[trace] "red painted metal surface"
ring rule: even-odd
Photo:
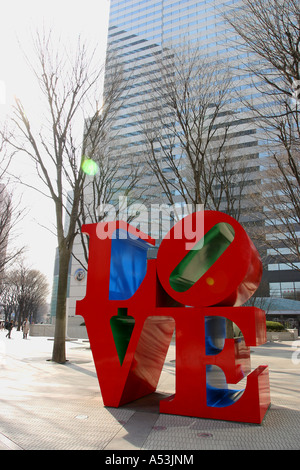
[[[104,404],[110,406],[117,407],[155,391],[174,330],[176,324],[176,394],[160,403],[160,411],[166,413],[225,420],[261,423],[270,403],[268,372],[267,366],[261,366],[251,372],[249,347],[265,343],[266,339],[265,314],[261,309],[240,306],[255,292],[261,279],[262,269],[260,258],[252,242],[240,224],[225,214],[212,211],[192,214],[177,224],[164,239],[159,249],[157,259],[148,261],[145,276],[134,294],[124,300],[110,300],[109,296],[113,233],[119,229],[130,232],[150,244],[154,244],[154,240],[124,222],[85,225],[82,231],[89,235],[89,257],[86,298],[77,302],[76,314],[84,316]],[[226,318],[234,322],[244,335],[242,339],[225,338],[223,325]],[[237,384],[243,377],[247,377],[244,390],[231,389],[229,384]],[[222,373],[225,377],[224,385],[218,386]]]
[[[169,295],[183,304],[197,307],[216,306],[239,306],[246,302],[256,290],[259,285],[262,274],[262,264],[257,250],[242,226],[233,218],[223,213],[212,211],[204,211],[204,234],[208,233],[214,226],[222,223],[232,227],[234,234],[233,240],[222,254],[200,279],[185,292],[176,292],[170,285],[169,278],[174,269],[188,253],[190,246],[200,241],[202,237],[202,230],[192,231],[199,223],[200,213],[194,213],[186,217],[172,228],[160,245],[157,258],[157,269],[159,278],[163,287]],[[205,253],[208,259],[211,253]]]

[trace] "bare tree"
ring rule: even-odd
[[[286,152],[279,155],[273,155],[273,165],[268,165],[262,173],[263,189],[256,193],[256,203],[264,208],[265,225],[257,227],[255,236],[259,244],[263,241],[268,250],[267,252],[266,263],[274,262],[278,262],[279,259],[293,269],[300,271],[300,249],[299,245],[300,231],[300,188],[297,174],[300,175],[298,169],[292,170]],[[299,169],[299,158],[295,158],[295,163]]]
[[[234,151],[236,135],[234,113],[232,109],[230,92],[231,80],[223,65],[219,66],[213,65],[201,57],[199,51],[184,50],[180,52],[167,49],[157,61],[157,73],[152,75],[151,103],[147,110],[148,120],[142,125],[147,143],[147,162],[157,179],[170,204],[174,204],[179,200],[188,204],[202,204],[208,209],[223,210],[239,218],[242,193],[245,188],[247,178],[246,163],[241,156],[231,156],[231,152]]]
[[[5,267],[12,257],[8,254],[7,250],[9,233],[11,228],[12,208],[12,197],[8,192],[5,185],[0,183],[0,270],[1,278],[3,274]]]
[[[262,130],[262,137],[265,143],[265,150],[268,157],[264,163],[263,183],[258,190],[258,195],[265,210],[266,227],[262,230],[267,246],[284,258],[288,264],[297,269],[295,262],[299,261],[300,197],[300,169],[299,165],[300,145],[300,98],[299,90],[300,82],[300,8],[298,0],[242,0],[237,8],[228,7],[226,17],[232,27],[239,34],[238,47],[247,51],[251,58],[241,67],[251,73],[253,89],[257,96],[255,100],[245,102],[249,110],[251,110]]]
[[[107,219],[107,212],[103,209],[107,206],[114,207],[117,219],[121,209],[119,205],[119,198],[126,198],[128,206],[136,202],[141,195],[141,191],[137,190],[137,186],[143,171],[131,156],[123,157],[122,145],[118,144],[117,151],[114,146],[115,139],[119,138],[120,129],[116,125],[116,116],[123,105],[128,92],[126,80],[124,79],[123,70],[113,53],[108,50],[106,56],[106,77],[103,92],[103,105],[98,120],[86,120],[86,126],[89,130],[84,132],[88,156],[92,154],[92,159],[86,159],[84,163],[86,173],[82,195],[80,199],[80,208],[77,220],[84,258],[77,257],[73,250],[73,256],[81,265],[85,269],[87,270],[89,237],[85,236],[81,230],[83,224],[100,222]],[[131,220],[129,215],[127,222]]]
[[[34,189],[38,189],[43,195],[51,199],[54,203],[56,219],[55,230],[59,253],[59,273],[55,333],[52,360],[61,363],[66,361],[65,347],[66,327],[66,300],[69,263],[77,228],[76,226],[85,179],[85,172],[81,170],[84,163],[92,161],[94,152],[104,128],[107,105],[99,106],[101,94],[100,86],[103,69],[95,61],[95,51],[90,52],[80,39],[75,50],[69,50],[61,44],[55,45],[53,32],[37,33],[34,44],[36,61],[32,67],[41,92],[41,100],[44,104],[44,119],[39,127],[24,108],[20,100],[16,100],[13,121],[15,128],[11,133],[5,135],[5,139],[15,153],[23,153],[33,161],[38,175],[43,185],[42,189],[36,185]]]
[[[25,318],[27,318],[31,321],[36,321],[36,317],[39,307],[44,304],[49,291],[49,286],[47,281],[45,275],[38,271],[27,267],[21,262],[18,267],[6,273],[0,297],[2,305],[3,305],[6,319],[10,319],[13,311],[15,315],[14,319],[18,326],[19,331]]]
[[[16,236],[16,230],[17,224],[21,221],[25,211],[19,208],[19,203],[14,202],[12,191],[12,187],[9,186],[8,171],[10,160],[6,155],[4,147],[0,148],[1,155],[0,168],[0,284],[6,268],[21,255],[25,248],[18,248],[12,247],[14,239]]]
[[[238,42],[239,47],[243,47],[249,52],[256,55],[251,58],[259,57],[260,61],[251,60],[247,62],[247,67],[251,69],[254,75],[259,77],[263,83],[269,84],[271,88],[264,91],[277,92],[283,96],[284,102],[288,102],[285,97],[293,98],[293,82],[300,80],[299,61],[300,57],[299,53],[300,35],[299,3],[295,0],[243,0],[233,8],[229,6],[225,14],[227,20],[242,40]],[[290,100],[290,112],[293,112],[292,104]]]
[[[80,202],[80,209],[78,219],[79,230],[84,256],[84,260],[79,259],[73,251],[74,258],[86,269],[88,258],[88,244],[89,238],[84,235],[81,230],[82,225],[88,223],[97,223],[106,220],[107,216],[111,216],[105,211],[105,207],[114,206],[116,218],[119,218],[119,214],[122,210],[119,203],[119,198],[126,198],[128,207],[129,207],[138,200],[140,193],[136,193],[135,189],[137,183],[141,177],[141,172],[139,166],[135,164],[129,159],[126,160],[113,157],[110,151],[104,152],[99,149],[96,153],[94,160],[97,164],[97,172],[90,177],[86,177],[84,189]],[[124,164],[127,168],[124,172]],[[130,217],[126,220],[130,223]]]

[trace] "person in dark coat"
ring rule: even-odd
[[[7,336],[6,334],[6,337],[11,338],[11,332],[13,328],[13,321],[11,321],[6,325],[6,329],[8,330]]]

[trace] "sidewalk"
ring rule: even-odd
[[[175,345],[170,346],[158,388],[157,393],[117,409],[104,407],[102,401],[89,343],[84,340],[67,341],[68,365],[60,365],[50,361],[54,341],[43,337],[30,337],[23,341],[22,334],[14,329],[11,339],[5,338],[5,331],[0,331],[0,450],[184,450],[189,451],[205,449],[215,450],[300,449],[300,340],[298,346],[299,355],[293,342],[270,342],[263,346],[251,349],[251,368],[265,364],[269,365],[271,396],[272,405],[261,425],[238,423],[160,414],[158,410],[158,400],[175,392]]]

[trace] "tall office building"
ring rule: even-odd
[[[246,167],[234,183],[238,188],[243,184],[242,209],[238,219],[251,231],[254,207],[251,195],[257,191],[255,185],[260,182],[261,173],[267,153],[264,143],[265,136],[257,121],[251,115],[240,98],[261,105],[261,95],[253,86],[253,79],[246,64],[254,59],[249,54],[237,46],[237,36],[224,17],[225,8],[239,5],[240,0],[178,0],[111,0],[108,40],[108,48],[123,68],[124,79],[127,83],[126,96],[118,111],[114,127],[119,131],[113,145],[115,151],[121,150],[124,156],[124,148],[141,164],[145,165],[145,160],[152,158],[141,123],[147,128],[161,125],[167,121],[153,119],[151,112],[158,104],[158,99],[153,100],[153,88],[166,85],[166,80],[159,77],[163,65],[164,73],[168,73],[170,81],[181,81],[178,62],[182,68],[186,67],[197,50],[197,58],[219,70],[219,83],[222,83],[222,75],[228,67],[231,72],[230,91],[228,95],[229,108],[223,108],[221,127],[225,127],[227,118],[232,120],[234,125],[228,128],[229,139],[225,143],[224,147],[232,161],[242,161]],[[268,260],[268,255],[273,253],[262,246],[261,250],[265,263],[266,292],[276,296],[289,296],[295,299],[300,288],[300,278],[299,273],[279,259]],[[162,200],[166,200],[165,193],[152,177],[152,188],[155,195],[159,192],[162,196]],[[164,168],[166,178],[174,179],[174,171],[170,171],[168,160]],[[216,143],[211,152],[219,150],[217,144],[222,136],[218,135],[215,139]],[[107,80],[111,74],[108,63]],[[219,208],[226,210],[224,201]],[[161,153],[162,160],[166,161],[165,154]],[[262,213],[262,207],[257,210]],[[164,109],[158,111],[163,114]],[[143,188],[143,179],[140,183]]]
[[[190,178],[191,171],[187,148],[192,142],[195,163],[207,169],[208,163],[221,153],[236,166],[242,160],[247,169],[240,172],[239,179],[243,179],[243,192],[247,193],[251,184],[258,176],[261,159],[256,126],[236,98],[236,94],[243,89],[244,96],[252,93],[248,72],[241,70],[241,61],[244,54],[233,46],[236,36],[224,18],[224,6],[235,2],[216,0],[197,1],[151,0],[137,1],[133,0],[119,1],[111,0],[108,39],[108,49],[113,60],[107,64],[106,83],[110,83],[114,74],[115,60],[122,69],[124,90],[115,104],[117,108],[110,147],[115,158],[130,156],[144,171],[144,176],[138,183],[142,200],[152,203],[160,195],[160,202],[205,202],[208,209],[217,208],[208,197],[195,198],[195,188],[188,187],[186,180]],[[186,132],[176,113],[175,104],[171,110],[166,94],[177,93],[179,98],[185,93],[186,80],[189,81],[189,107],[193,106],[198,97],[205,94],[206,102],[198,105],[203,107],[203,114],[197,114],[196,105],[188,117],[184,108],[184,102],[180,102],[182,119],[193,118],[196,124],[189,132],[188,141],[182,142],[180,135]],[[152,162],[154,155],[160,168],[159,179],[165,181],[168,191],[160,185]],[[178,181],[177,164],[187,173]],[[240,69],[238,75],[228,76],[238,65]],[[250,217],[242,211],[240,218],[245,221]],[[217,200],[218,183],[216,178],[214,185]],[[224,201],[217,207],[226,210]],[[213,81],[204,87],[202,81]],[[197,185],[194,172],[192,184]],[[203,145],[199,154],[198,144]],[[227,177],[233,168],[227,169]],[[154,134],[153,144],[149,141]],[[187,73],[181,73],[187,67]],[[209,100],[215,100],[214,106]],[[238,189],[238,180],[234,186]]]
[[[161,177],[170,182],[169,191],[174,201],[179,205],[190,189],[187,185],[182,189],[176,173],[176,157],[186,175],[181,182],[185,183],[189,178],[187,157],[180,141],[180,129],[174,141],[170,135],[170,129],[175,130],[174,122],[178,117],[167,109],[163,100],[169,91],[168,84],[180,83],[180,70],[189,71],[195,84],[192,88],[194,102],[201,92],[197,85],[201,71],[196,73],[196,63],[189,69],[192,60],[200,60],[207,69],[213,83],[222,87],[229,72],[230,76],[223,105],[212,122],[211,115],[216,110],[217,88],[211,95],[212,104],[206,103],[207,109],[202,124],[207,126],[203,133],[205,139],[210,131],[214,134],[207,147],[207,156],[214,162],[214,155],[220,153],[235,165],[243,161],[243,167],[231,184],[237,196],[243,187],[242,199],[236,198],[235,205],[242,204],[239,220],[251,230],[255,205],[251,196],[255,191],[255,186],[261,177],[260,170],[267,155],[261,130],[241,100],[241,96],[255,103],[259,93],[253,88],[250,72],[242,63],[252,60],[250,55],[236,46],[236,34],[224,17],[224,9],[238,4],[240,0],[110,0],[110,11],[108,35],[108,59],[106,69],[105,90],[114,80],[116,63],[122,77],[122,91],[114,105],[115,112],[109,138],[109,156],[120,165],[116,177],[121,178],[127,173],[129,160],[142,169],[143,177],[137,181],[135,189],[141,203],[148,205],[153,202],[170,203],[166,188],[162,189],[151,163],[155,155],[161,170]],[[266,284],[270,294],[281,296],[284,290],[300,291],[300,275],[281,263],[281,271],[275,269],[276,265],[265,266]],[[161,140],[155,139],[151,153],[148,136],[152,133],[160,136]],[[226,198],[221,196],[219,210],[226,210]],[[176,90],[183,95],[185,91],[183,82]],[[220,189],[220,183],[214,181],[215,195]],[[172,151],[172,167],[167,151]],[[83,281],[72,281],[79,284],[83,290]],[[236,166],[226,171],[231,174]],[[79,268],[74,265],[72,272]],[[267,255],[266,249],[261,255]]]
[[[106,83],[110,83],[114,73],[115,61],[122,70],[125,87],[116,104],[117,111],[112,129],[115,133],[110,146],[114,155],[131,156],[144,170],[144,176],[137,183],[141,193],[141,199],[150,203],[159,199],[158,203],[205,203],[206,209],[230,210],[234,217],[237,212],[240,221],[249,225],[253,212],[249,196],[260,176],[259,171],[263,155],[260,148],[256,124],[237,97],[240,92],[245,96],[253,94],[249,73],[241,64],[247,55],[235,47],[236,35],[224,17],[224,7],[239,1],[209,0],[202,1],[188,0],[177,1],[173,0],[111,0],[108,36],[108,49],[113,60],[107,62]],[[195,175],[205,173],[206,185],[214,188],[214,194],[205,193],[196,198],[196,191],[202,192],[204,185]],[[225,192],[221,193],[226,170],[227,185],[231,187],[231,201],[226,200]],[[190,130],[185,129],[183,120],[190,121]],[[154,159],[160,168],[158,175],[153,164]],[[173,93],[176,104],[169,103]],[[213,166],[217,158],[223,163]],[[215,170],[219,174],[213,178],[212,174]],[[240,173],[234,171],[240,164]],[[181,177],[177,172],[180,165]],[[162,189],[161,182],[166,184]]]

